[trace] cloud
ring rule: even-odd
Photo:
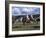
[[[12,9],[12,14],[21,14],[21,12],[19,8],[16,8]]]
[[[30,8],[26,8],[20,7],[22,8],[18,8],[14,7],[16,8],[12,9],[12,15],[16,16],[19,15],[25,15],[29,14],[27,15],[32,14],[39,14],[40,12],[40,8],[35,8],[37,7],[32,8],[34,7]]]

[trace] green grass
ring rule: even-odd
[[[40,21],[38,24],[34,23],[25,23],[25,24],[24,26],[22,22],[18,22],[12,25],[12,31],[19,31],[30,30],[40,30]]]

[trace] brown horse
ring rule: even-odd
[[[28,19],[25,15],[25,18],[24,16],[22,20],[23,24],[24,26],[25,24],[26,23],[30,23],[30,19]]]

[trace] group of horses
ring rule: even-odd
[[[34,18],[33,16],[29,16],[27,17],[23,17],[22,22],[24,23],[22,24],[29,23],[38,23],[40,21],[40,17],[36,17]]]
[[[26,15],[28,16],[24,16],[20,18],[20,19],[24,26],[26,22],[27,23],[33,23],[31,22],[35,23],[38,23],[40,20],[40,15],[35,15],[37,16],[33,15]],[[15,23],[16,21],[17,20],[15,16],[13,16],[12,19],[12,23]],[[19,18],[18,19],[19,21]]]

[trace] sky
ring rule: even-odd
[[[38,7],[12,7],[12,15],[14,16],[25,15],[37,14],[40,14],[40,8]]]

